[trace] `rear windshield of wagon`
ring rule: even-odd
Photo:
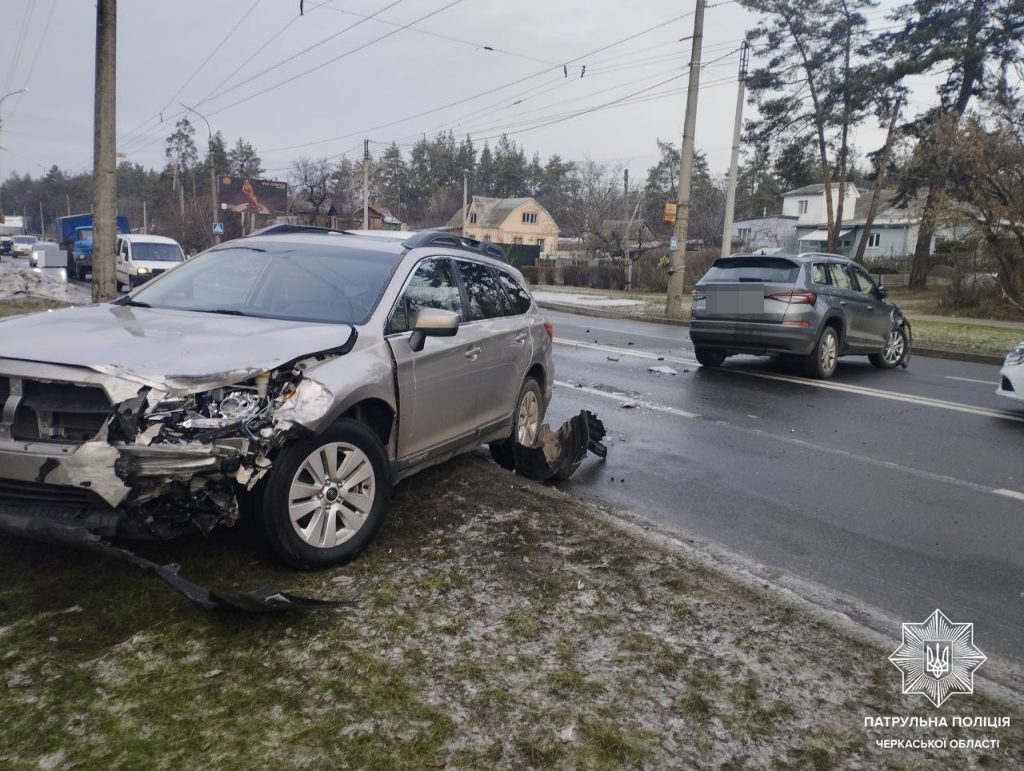
[[[799,265],[788,259],[776,257],[756,256],[758,257],[739,257],[723,258],[716,261],[701,282],[724,282],[728,281],[753,282],[794,283],[799,273]]]

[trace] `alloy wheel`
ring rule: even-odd
[[[289,518],[295,532],[303,542],[318,548],[333,548],[351,539],[363,526],[373,506],[376,480],[372,464],[364,452],[353,445],[342,442],[333,442],[316,448],[300,465],[293,478],[288,495]]]
[[[892,330],[882,354],[885,362],[890,365],[895,365],[902,359],[905,349],[905,343],[903,334],[898,330]]]
[[[520,402],[517,423],[517,440],[520,445],[528,447],[533,446],[539,430],[540,408],[538,399],[534,391],[526,390]]]

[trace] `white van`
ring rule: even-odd
[[[135,234],[118,235],[115,275],[119,292],[123,288],[131,289],[185,261],[185,256],[181,247],[175,240],[162,236]]]

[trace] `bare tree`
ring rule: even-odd
[[[319,215],[324,203],[330,199],[332,191],[332,184],[336,170],[328,158],[312,158],[302,157],[294,162],[291,174],[291,181],[295,191],[295,199],[309,203],[308,224],[314,225],[318,224]]]
[[[595,254],[600,243],[601,226],[607,220],[615,218],[615,213],[621,211],[621,200],[619,188],[622,168],[599,164],[589,159],[575,165],[567,179],[564,212],[572,232],[580,238],[585,254],[591,257]]]

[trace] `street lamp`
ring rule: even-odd
[[[206,117],[196,110],[183,103],[180,103],[185,109],[195,114],[204,121],[208,129],[208,153],[210,165],[211,195],[213,206],[213,217],[211,223],[211,229],[218,220],[219,212],[217,180],[214,166],[214,162],[212,138],[212,129],[210,124]],[[221,241],[219,234],[213,234],[214,243],[218,245]]]
[[[8,97],[28,92],[29,88],[27,86],[17,90],[6,94],[2,97],[0,97],[0,106],[2,106],[3,101],[7,99]],[[3,156],[0,152],[0,194],[2,194],[3,175],[2,172],[2,160]],[[2,132],[2,114],[0,114],[0,132]],[[2,205],[0,205],[0,213],[4,212],[3,211]],[[0,148],[1,151],[4,148]]]

